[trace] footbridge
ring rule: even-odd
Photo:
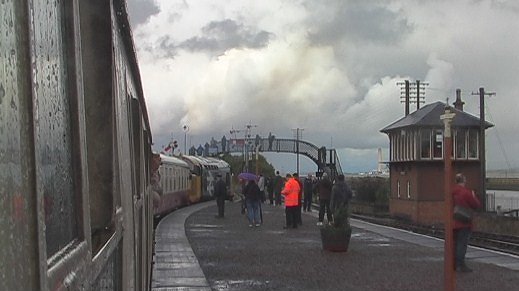
[[[265,152],[288,153],[304,155],[313,161],[318,166],[318,172],[325,172],[333,178],[340,174],[343,174],[339,158],[335,149],[327,149],[324,147],[319,147],[307,141],[293,139],[273,138],[258,138],[254,139],[230,139],[224,143],[218,142],[218,153],[226,153]]]

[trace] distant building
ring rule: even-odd
[[[434,224],[443,222],[444,198],[443,132],[444,126],[439,117],[444,113],[446,104],[441,102],[429,104],[389,125],[380,131],[388,135],[390,143],[389,160],[390,182],[390,213],[395,216],[406,217],[417,223]],[[462,172],[467,176],[468,187],[481,193],[479,180],[480,174],[480,165],[478,143],[480,122],[478,118],[463,111],[463,103],[458,93],[458,98],[454,104],[457,107],[452,109],[456,115],[452,123],[453,135],[453,173]],[[486,128],[494,126],[487,122]]]

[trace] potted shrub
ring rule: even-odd
[[[334,220],[331,224],[324,226],[320,228],[321,237],[323,250],[326,250],[334,252],[343,252],[347,251],[349,244],[351,236],[352,230],[349,221],[349,213],[347,207],[343,207],[336,209],[334,215]]]

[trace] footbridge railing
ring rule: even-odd
[[[339,158],[335,149],[327,149],[324,147],[319,147],[307,141],[293,139],[273,138],[257,138],[255,139],[230,139],[225,146],[220,146],[218,152],[243,152],[247,149],[248,152],[255,152],[256,150],[260,152],[271,152],[300,154],[305,156],[312,160],[318,167],[318,172],[325,172],[333,178],[340,174],[343,174]]]

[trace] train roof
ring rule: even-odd
[[[228,163],[220,159],[209,157],[194,156],[190,156],[184,155],[182,158],[197,166],[202,166],[205,168],[214,168],[212,169],[228,168],[230,167]]]
[[[160,154],[161,162],[165,163],[172,164],[189,168],[189,167],[188,163],[181,159],[177,157],[169,156],[162,154]]]

